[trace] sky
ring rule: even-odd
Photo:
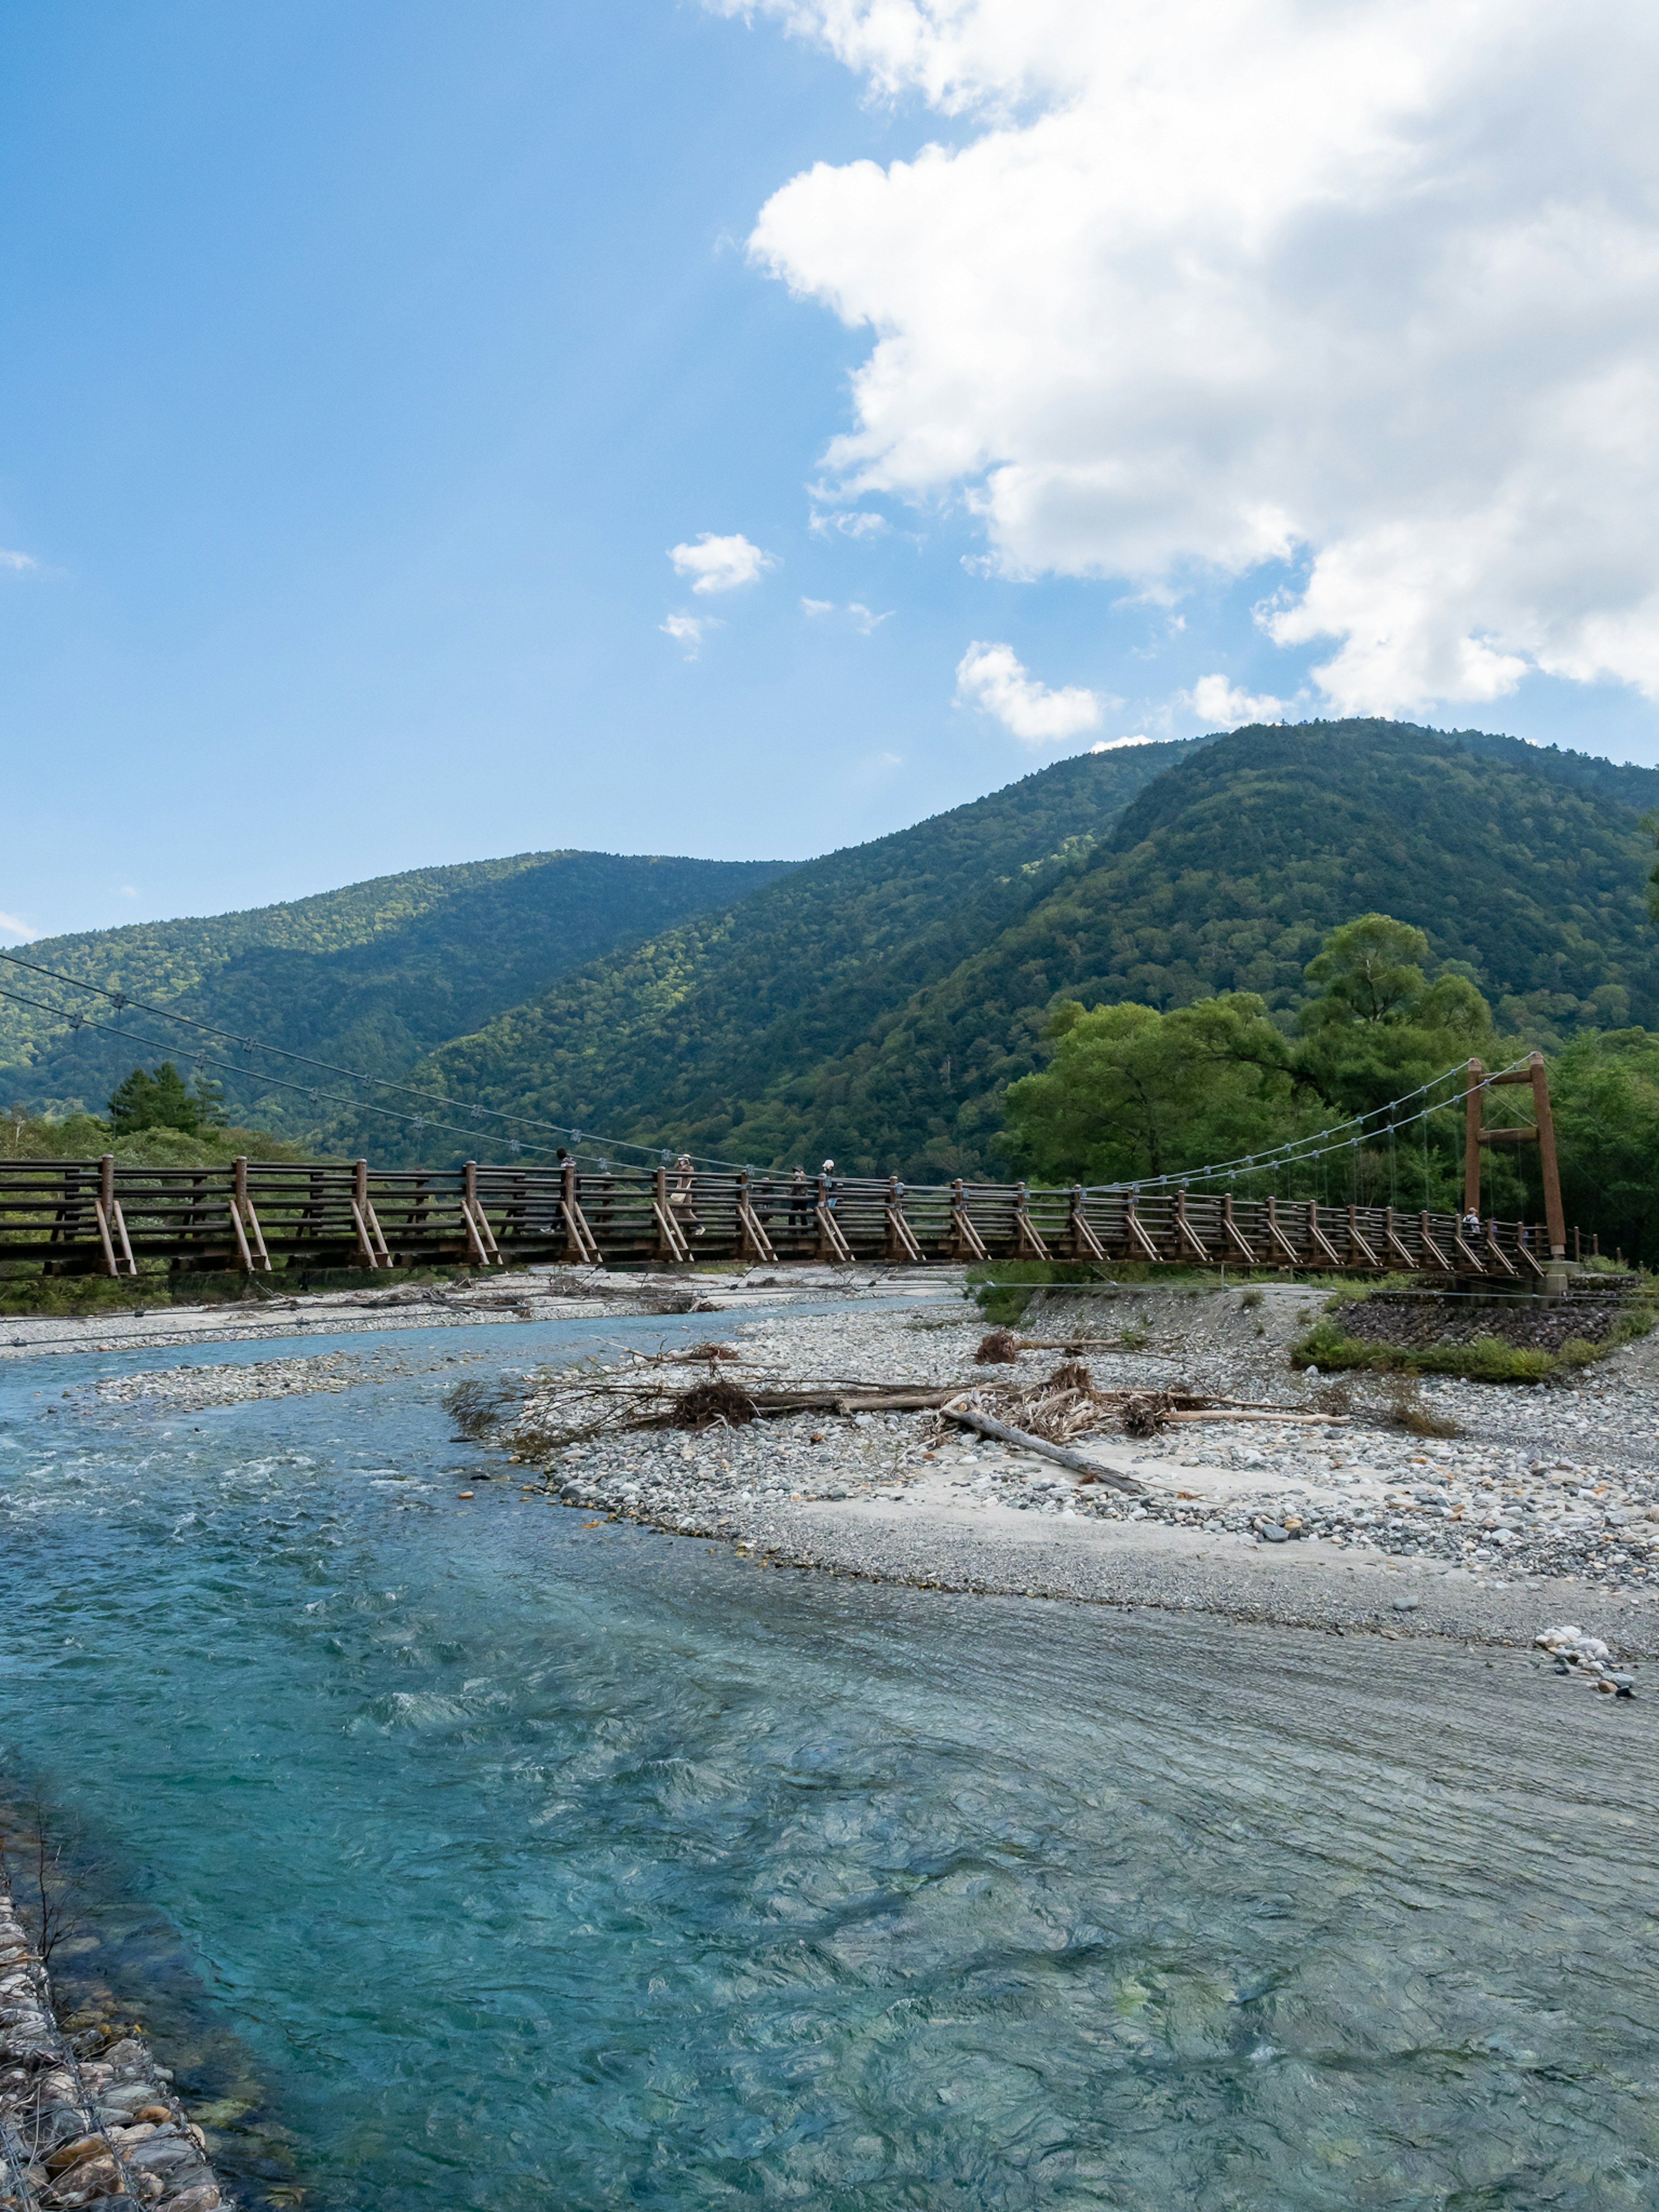
[[[550,847],[799,858],[884,833],[1081,750],[1266,720],[1382,713],[1659,762],[1659,145],[1644,104],[1659,54],[1659,15],[1614,0],[693,0],[207,4],[0,1],[0,940],[259,904],[402,869]]]

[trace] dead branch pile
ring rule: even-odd
[[[620,1371],[587,1364],[533,1385],[528,1377],[503,1384],[460,1383],[445,1401],[465,1435],[492,1438],[524,1460],[539,1460],[597,1436],[665,1428],[700,1431],[789,1414],[852,1415],[863,1413],[931,1412],[1062,1455],[1077,1441],[1114,1428],[1146,1437],[1174,1422],[1202,1418],[1310,1419],[1285,1412],[1253,1413],[1179,1389],[1129,1391],[1099,1388],[1087,1365],[1074,1358],[1060,1362],[1048,1376],[1023,1382],[1012,1376],[966,1389],[959,1383],[923,1386],[847,1377],[774,1385],[739,1384],[724,1369],[744,1355],[712,1342],[684,1352],[658,1353]],[[683,1369],[689,1358],[704,1363],[704,1376],[687,1388]]]
[[[1012,1332],[1006,1328],[1000,1328],[987,1334],[981,1340],[974,1355],[976,1364],[1014,1364],[1018,1360],[1019,1350],[1018,1343]]]
[[[668,1425],[679,1429],[699,1431],[718,1425],[738,1426],[754,1421],[757,1407],[750,1395],[735,1383],[721,1377],[696,1385],[676,1396],[667,1413]]]
[[[1125,1433],[1136,1437],[1147,1437],[1158,1433],[1167,1427],[1170,1413],[1176,1409],[1178,1401],[1171,1393],[1153,1391],[1130,1393],[1121,1402],[1119,1411]]]
[[[1095,1385],[1089,1368],[1073,1359],[1060,1364],[1048,1377],[1026,1383],[1010,1382],[986,1386],[964,1395],[963,1403],[1035,1437],[1063,1445],[1105,1426],[1121,1426],[1130,1436],[1145,1437],[1157,1433],[1178,1412],[1207,1410],[1217,1402],[1185,1391],[1133,1391],[1103,1389]]]

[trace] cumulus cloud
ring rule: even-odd
[[[995,716],[1016,738],[1030,744],[1056,743],[1099,726],[1103,703],[1092,690],[1079,687],[1052,689],[1032,678],[1008,644],[972,641],[956,670],[957,702],[972,704]]]
[[[1438,701],[1497,699],[1534,670],[1584,683],[1614,678],[1659,699],[1659,150],[1647,95],[1659,63],[1659,10],[1642,0],[708,0],[727,14],[764,12],[829,47],[878,95],[918,97],[962,121],[908,161],[817,164],[781,187],[761,211],[750,245],[760,264],[872,338],[853,385],[854,422],[825,458],[842,496],[966,497],[1001,574],[1103,576],[1174,596],[1197,574],[1239,574],[1289,561],[1295,580],[1260,617],[1283,647],[1330,645],[1316,680],[1340,711],[1412,712]]]
[[[1270,695],[1254,695],[1231,684],[1224,674],[1216,673],[1200,678],[1189,690],[1179,695],[1182,702],[1202,721],[1212,727],[1236,727],[1244,724],[1281,720],[1289,714],[1291,703]]]
[[[764,551],[739,532],[722,537],[703,532],[694,543],[683,543],[670,549],[668,556],[678,575],[690,580],[694,593],[707,594],[726,592],[757,580],[762,574],[777,565],[776,557]]]
[[[719,619],[708,617],[696,617],[683,612],[670,613],[659,627],[661,631],[685,648],[686,659],[697,659],[703,636],[714,628],[723,626]]]
[[[1091,754],[1098,754],[1115,750],[1142,745],[1156,741],[1144,732],[1121,736],[1113,740],[1098,740],[1088,748]]]

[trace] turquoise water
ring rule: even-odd
[[[248,2200],[408,2212],[633,2206],[1302,2208],[1613,2208],[1659,2203],[1659,2002],[1654,1708],[1598,1700],[1528,1663],[1019,1601],[959,1599],[763,1569],[703,1543],[625,1530],[482,1481],[471,1507],[453,1495],[489,1462],[450,1437],[437,1373],[375,1388],[179,1417],[65,1407],[60,1391],[153,1354],[0,1364],[0,1731],[13,1780],[41,1790],[91,1868],[76,1972],[149,2017],[193,2095],[219,2101],[224,2155]],[[673,1334],[659,1320],[451,1336],[471,1376],[604,1340]],[[418,1332],[345,1342],[441,1357],[444,1341]]]

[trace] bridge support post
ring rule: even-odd
[[[1466,1098],[1466,1135],[1463,1205],[1463,1213],[1480,1215],[1481,1194],[1480,1141],[1485,1097],[1483,1061],[1472,1057],[1468,1063],[1468,1090]]]

